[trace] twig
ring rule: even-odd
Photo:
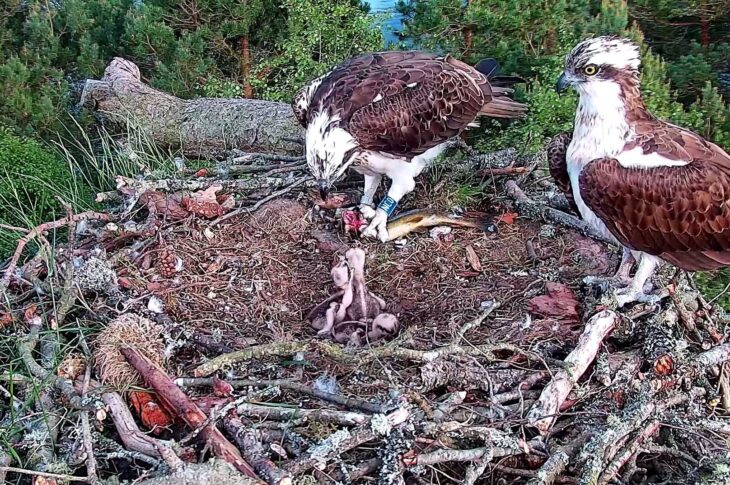
[[[667,409],[685,402],[699,394],[705,390],[699,389],[694,389],[687,393],[678,393],[662,401],[651,400],[652,394],[649,394],[649,399],[645,396],[641,397],[643,404],[637,407],[626,405],[623,415],[620,419],[614,421],[600,432],[596,432],[583,449],[591,451],[584,456],[586,460],[581,478],[581,483],[588,483],[595,484],[604,471],[606,462],[610,462],[618,452],[618,448],[626,442],[627,437],[637,429],[643,426],[646,421],[662,413]]]
[[[145,455],[156,457],[163,457],[159,450],[162,447],[167,448],[167,445],[149,436],[141,431],[138,427],[131,413],[123,399],[117,392],[106,392],[101,395],[103,401],[108,408],[113,420],[116,429],[123,443],[128,450],[141,453]],[[98,382],[91,385],[98,386]]]
[[[700,461],[696,459],[692,456],[685,452],[679,449],[671,448],[663,446],[653,445],[647,445],[649,446],[642,447],[638,453],[649,454],[666,455],[671,457],[680,458],[688,462],[694,466],[699,466]]]
[[[523,399],[537,399],[540,394],[533,396],[527,392],[527,391],[540,382],[548,378],[550,374],[546,371],[540,371],[529,375],[512,390],[493,395],[491,399],[493,403],[503,404],[512,401]]]
[[[275,342],[268,344],[253,346],[246,349],[225,354],[216,357],[198,366],[194,371],[195,377],[201,377],[210,375],[223,368],[239,362],[267,357],[277,357],[290,355],[299,352],[303,352],[310,349],[310,343],[294,341],[295,342]]]
[[[257,203],[250,207],[243,207],[230,212],[216,219],[209,224],[209,227],[213,227],[222,222],[242,214],[250,213],[255,211],[267,202],[283,195],[310,179],[311,179],[310,174],[297,179],[289,185],[282,189],[274,192],[258,201]]]
[[[226,166],[222,166],[209,170],[209,175],[221,175],[225,176],[230,175],[239,175],[269,172],[268,175],[271,175],[271,171],[280,170],[280,172],[273,172],[276,173],[282,173],[288,171],[293,171],[302,169],[306,167],[306,165],[300,161],[295,162],[264,165],[240,164],[234,164]]]
[[[725,344],[719,345],[696,356],[695,362],[702,370],[712,366],[721,364],[726,361],[730,360],[730,342]]]
[[[290,380],[260,380],[233,379],[224,381],[234,388],[251,387],[278,387],[308,395],[329,402],[341,405],[350,408],[355,408],[374,413],[383,413],[386,409],[382,404],[369,402],[358,398],[344,396],[339,394],[328,393]],[[179,378],[174,381],[179,386],[183,387],[202,386],[213,386],[213,378]]]
[[[470,464],[465,473],[464,479],[462,482],[463,485],[474,485],[482,476],[485,472],[490,463],[483,461],[481,462],[477,462]]]
[[[493,469],[504,474],[513,475],[532,479],[527,484],[537,483],[541,484],[546,482],[540,481],[540,471],[517,469],[501,465],[493,465]],[[564,484],[577,484],[578,480],[572,477],[556,477],[555,481]]]
[[[245,458],[253,467],[256,472],[266,480],[267,484],[274,485],[292,485],[292,479],[287,472],[279,468],[267,457],[265,452],[254,431],[245,428],[240,418],[228,415],[223,421],[226,429],[233,437],[243,454]]]
[[[659,421],[655,420],[648,423],[623,451],[616,455],[616,457],[607,465],[605,470],[597,482],[597,485],[608,485],[617,476],[620,470],[639,450],[643,443],[659,430],[660,425]]]
[[[220,419],[227,415],[246,400],[248,399],[248,396],[242,396],[235,400],[228,402],[221,407],[213,406],[211,410],[207,413],[209,414],[207,418],[191,432],[178,441],[180,444],[184,445],[198,436],[202,430],[211,425],[215,425],[218,421]]]
[[[347,426],[359,425],[369,420],[368,416],[364,414],[354,412],[325,409],[308,409],[296,407],[286,407],[281,405],[275,406],[269,406],[256,404],[244,403],[238,405],[237,412],[241,415],[253,418],[278,420],[283,421],[301,420],[335,424]]]
[[[327,474],[327,478],[331,481],[342,483],[354,483],[366,476],[374,473],[382,468],[383,462],[378,458],[373,458],[357,464],[354,469],[348,466],[346,470],[342,469],[337,469],[332,472]]]
[[[133,347],[123,346],[120,351],[128,361],[143,377],[149,386],[153,388],[159,397],[165,404],[168,409],[173,410],[190,426],[195,428],[202,424],[207,418],[205,414],[178,388],[166,374],[143,354]],[[242,473],[253,478],[258,478],[251,466],[244,460],[238,451],[222,434],[213,424],[202,430],[200,434],[209,446],[215,455],[225,460]]]
[[[724,363],[721,367],[720,371],[719,382],[722,398],[722,402],[723,408],[726,412],[730,411],[730,367],[728,363]]]
[[[37,363],[33,357],[33,353],[39,341],[39,334],[41,326],[39,322],[30,324],[28,333],[25,338],[18,339],[17,348],[20,355],[24,363],[32,375],[39,379],[48,381],[57,389],[62,393],[72,407],[79,410],[94,410],[93,403],[85,403],[81,397],[75,390],[71,382],[50,372]]]
[[[231,163],[236,163],[251,162],[256,160],[271,161],[277,161],[286,163],[297,162],[302,162],[307,159],[303,156],[294,156],[280,155],[267,153],[245,152],[231,159]]]
[[[89,211],[75,215],[71,217],[65,217],[52,222],[48,222],[40,225],[32,229],[20,239],[13,255],[4,273],[2,280],[0,280],[0,292],[4,291],[8,286],[25,247],[30,241],[40,236],[44,232],[59,228],[67,225],[71,222],[77,223],[81,221],[95,220],[108,221],[112,218],[107,214]]]
[[[60,326],[64,323],[66,315],[69,312],[77,298],[77,290],[73,283],[75,270],[75,266],[70,259],[66,264],[66,270],[64,276],[62,295],[56,313],[56,317],[57,325]],[[69,204],[61,200],[61,203],[67,211],[67,223],[68,243],[69,253],[73,254],[73,250],[76,245],[76,230],[77,224],[74,218],[73,210]]]
[[[0,473],[5,473],[10,472],[25,475],[35,476],[60,480],[66,482],[84,482],[89,483],[90,481],[88,477],[83,477],[68,475],[45,472],[12,467],[8,466],[0,466]]]
[[[459,345],[463,339],[466,333],[472,329],[480,326],[494,311],[500,307],[500,302],[492,301],[482,313],[476,318],[468,322],[460,328],[457,334],[456,338],[454,338],[453,343]]]
[[[548,433],[557,416],[561,406],[574,386],[596,356],[602,342],[613,329],[618,319],[617,315],[611,311],[603,311],[590,318],[585,327],[574,350],[566,357],[565,362],[571,367],[557,371],[553,379],[544,389],[538,401],[530,410],[527,416],[527,421],[544,435]]]
[[[194,179],[173,179],[139,180],[123,177],[117,177],[117,189],[128,187],[133,190],[133,199],[148,191],[161,191],[167,193],[193,191],[205,189],[213,185],[221,185],[223,190],[249,192],[267,189],[278,189],[284,187],[288,178],[284,177],[269,177],[262,176],[243,179],[198,178]],[[111,196],[111,193],[97,194],[97,201]]]
[[[534,352],[525,350],[508,343],[500,343],[471,346],[462,346],[453,344],[427,351],[404,348],[397,345],[405,338],[406,332],[399,338],[378,347],[364,349],[360,351],[348,352],[340,345],[325,341],[302,342],[298,341],[288,342],[277,342],[255,346],[242,350],[218,356],[198,366],[193,373],[196,377],[208,376],[225,367],[248,360],[257,359],[268,356],[279,356],[290,355],[297,352],[316,351],[345,365],[358,366],[382,359],[389,358],[427,363],[441,358],[457,356],[474,357],[480,357],[489,361],[499,360],[493,353],[500,351],[507,351],[522,355],[532,361],[548,363],[561,367],[566,366],[563,361],[543,357]]]
[[[558,480],[578,451],[590,437],[586,432],[575,438],[565,445],[558,448],[539,469],[536,473],[535,477],[529,481],[527,485],[551,485]]]
[[[91,434],[91,430],[87,411],[81,411],[82,432],[84,448],[86,453],[86,465],[89,482],[95,485],[100,483],[99,476],[98,478],[96,459],[94,455],[93,443]],[[91,373],[91,365],[86,365],[83,388],[81,393],[82,399],[85,399],[89,388]]]
[[[406,409],[401,408],[386,416],[381,415],[377,418],[370,419],[351,431],[343,430],[338,431],[317,445],[309,449],[306,454],[296,460],[285,463],[282,468],[286,470],[294,476],[298,476],[313,468],[323,469],[327,461],[331,460],[342,454],[363,444],[379,438],[383,433],[389,433],[391,429],[403,423],[410,417]],[[381,423],[375,427],[374,423]]]
[[[707,419],[704,419],[697,422],[698,426],[712,432],[724,434],[730,436],[730,423],[726,423],[719,421],[715,421]]]
[[[541,217],[547,221],[561,225],[578,231],[590,237],[608,244],[615,244],[615,242],[598,233],[588,224],[584,221],[576,217],[530,199],[518,185],[514,180],[508,180],[505,184],[505,191],[516,203],[518,210],[526,216],[534,218]]]
[[[476,172],[475,176],[482,178],[486,176],[498,176],[507,175],[522,174],[526,172],[527,168],[528,167],[511,165],[503,168],[498,167],[483,169]]]
[[[519,455],[529,453],[532,443],[523,443],[524,447],[494,447],[490,446],[478,448],[462,450],[454,449],[446,449],[438,450],[433,452],[418,454],[413,457],[403,458],[404,463],[408,467],[433,465],[441,463],[452,462],[482,461],[487,463],[496,458]]]

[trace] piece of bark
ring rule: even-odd
[[[161,148],[181,149],[186,156],[208,158],[220,157],[232,148],[248,151],[289,154],[302,154],[303,131],[288,104],[261,100],[204,98],[184,100],[150,87],[141,81],[139,68],[133,62],[120,58],[114,58],[107,67],[101,80],[87,80],[79,104],[92,111],[101,122],[125,130],[131,125],[142,130],[148,138]]]
[[[135,348],[127,346],[119,349],[132,366],[138,371],[148,385],[153,388],[168,409],[174,410],[189,426],[195,429],[206,423],[207,417],[179,388],[166,373]],[[212,423],[202,428],[199,435],[210,447],[214,454],[230,463],[243,474],[253,478],[258,478],[252,467],[245,461],[238,451]]]
[[[529,309],[530,313],[546,318],[553,318],[559,321],[569,324],[578,323],[580,319],[578,311],[579,304],[573,292],[564,284],[552,282],[546,283],[546,295],[539,295],[529,300]]]
[[[546,435],[552,426],[563,403],[574,386],[594,359],[604,339],[614,328],[618,319],[617,315],[611,311],[603,311],[596,314],[589,319],[575,349],[566,357],[565,361],[570,367],[566,369],[561,369],[556,372],[553,379],[544,389],[538,401],[530,410],[527,417],[529,424],[539,430],[541,434]]]

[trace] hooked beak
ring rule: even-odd
[[[565,92],[568,87],[572,85],[571,81],[567,78],[567,77],[564,71],[558,79],[555,86],[555,89],[558,94]]]
[[[322,200],[326,202],[328,195],[330,191],[330,185],[328,181],[324,179],[319,179],[318,182],[318,186],[320,195]]]

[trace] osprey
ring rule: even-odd
[[[687,271],[716,269],[730,265],[730,156],[723,149],[694,133],[656,118],[647,109],[641,95],[639,74],[640,54],[638,46],[629,40],[615,37],[599,37],[580,42],[566,58],[564,70],[555,87],[560,93],[571,85],[578,91],[579,99],[573,134],[561,134],[551,141],[548,152],[550,172],[571,203],[592,227],[624,247],[624,257],[615,278],[629,283],[615,292],[619,307],[635,301],[656,301],[656,297],[644,294],[644,285],[663,260]],[[633,279],[628,278],[635,259],[639,264]]]
[[[509,99],[512,90],[506,87],[519,79],[505,76],[495,76],[499,65],[492,59],[483,60],[474,68],[447,55],[442,57],[419,51],[367,53],[346,61],[330,72],[312,81],[298,92],[292,100],[292,108],[299,121],[306,129],[305,143],[307,164],[316,179],[322,198],[326,198],[331,186],[350,166],[364,175],[364,190],[360,206],[363,215],[372,221],[364,228],[363,235],[388,240],[386,223],[401,198],[415,188],[415,177],[446,148],[446,142],[475,124],[476,116],[483,115],[499,118],[516,118],[524,115],[526,106]],[[373,198],[384,174],[393,181],[388,192],[375,211],[372,206]]]

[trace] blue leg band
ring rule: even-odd
[[[379,203],[378,208],[382,210],[389,216],[393,213],[398,203],[392,198],[387,196]]]

